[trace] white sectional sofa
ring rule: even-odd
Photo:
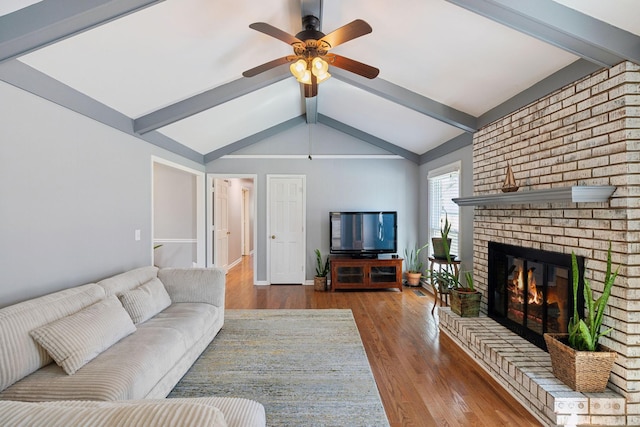
[[[0,309],[0,416],[10,416],[12,411],[34,411],[39,414],[66,408],[66,415],[83,410],[72,401],[128,401],[100,405],[100,411],[92,407],[96,402],[84,402],[95,412],[111,413],[154,408],[165,404],[186,405],[182,408],[218,405],[225,422],[199,425],[265,426],[264,408],[259,403],[243,399],[212,398],[207,399],[164,399],[190,367],[223,326],[225,281],[224,273],[216,269],[158,269],[154,267],[142,267],[101,281],[57,292]],[[59,402],[26,404],[17,402],[49,402]],[[214,416],[194,419],[218,419]]]

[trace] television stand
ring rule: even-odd
[[[374,289],[397,288],[402,292],[402,258],[378,259],[377,257],[373,258],[354,258],[350,256],[337,256],[335,255],[330,257],[331,271],[331,291],[342,289]]]
[[[378,259],[378,254],[364,253],[360,253],[358,254],[348,255],[348,257],[350,257],[353,259]]]

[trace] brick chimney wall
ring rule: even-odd
[[[570,254],[574,252],[585,257],[586,276],[597,294],[603,289],[607,250],[611,241],[613,265],[620,267],[604,320],[604,327],[612,327],[613,331],[599,342],[619,352],[610,387],[627,398],[627,424],[640,426],[640,66],[628,61],[614,67],[596,72],[480,129],[473,138],[473,167],[474,195],[500,193],[508,164],[512,167],[520,192],[547,188],[580,185],[612,185],[618,187],[608,203],[581,203],[563,202],[474,207],[474,275],[477,288],[483,292],[483,309],[486,313],[487,291],[487,244],[493,241]]]

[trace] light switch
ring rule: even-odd
[[[141,237],[141,231],[140,229],[136,229],[135,232],[135,239],[136,241],[140,241]]]

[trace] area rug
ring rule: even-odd
[[[224,327],[168,397],[225,396],[245,397],[262,403],[266,409],[267,426],[389,426],[364,348],[351,311],[334,309],[266,310],[226,310]]]

